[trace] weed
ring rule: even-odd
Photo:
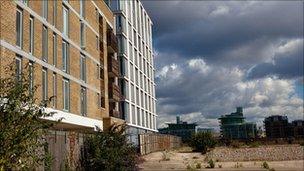
[[[196,165],[196,169],[201,169],[202,168],[201,163],[197,163]]]
[[[269,169],[269,166],[267,162],[265,160],[262,165],[262,168]]]
[[[214,168],[215,167],[215,163],[211,158],[208,162],[209,165],[205,168]]]

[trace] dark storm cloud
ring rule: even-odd
[[[245,45],[252,46],[253,42],[261,43],[257,40],[262,40],[265,47],[281,38],[293,38],[303,36],[303,24],[302,15],[303,2],[229,2],[189,1],[145,1],[144,3],[154,22],[155,48],[162,52],[173,53],[177,53],[184,58],[190,58],[194,56],[203,56],[207,62],[212,61],[226,60],[225,55],[226,52]],[[245,58],[248,54],[239,53],[235,58]],[[259,46],[251,51],[259,51]]]

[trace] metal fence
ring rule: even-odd
[[[149,153],[158,151],[170,149],[180,147],[181,145],[181,138],[176,136],[164,134],[140,134],[138,135],[139,147],[139,151],[141,155],[149,154]]]

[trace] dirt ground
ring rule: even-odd
[[[241,162],[243,161],[235,162],[215,162],[215,169],[206,169],[208,162],[204,161],[206,156],[199,153],[195,153],[190,150],[173,150],[168,152],[157,152],[149,154],[143,157],[145,161],[140,166],[141,170],[146,171],[152,171],[175,170],[221,170],[219,171],[228,170],[264,170],[261,165],[265,161],[251,161]],[[291,160],[289,161],[267,161],[269,168],[273,168],[276,171],[304,171],[304,160]],[[201,168],[197,169],[200,164]]]

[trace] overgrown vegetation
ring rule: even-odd
[[[215,139],[212,135],[211,133],[207,132],[199,132],[194,134],[193,134],[189,143],[189,145],[195,150],[193,151],[202,152],[204,155],[207,152],[208,148],[214,148],[216,144],[216,140]]]
[[[211,158],[208,162],[208,166],[205,168],[214,168],[215,167],[215,163]]]
[[[15,63],[11,63],[5,70],[0,79],[0,154],[0,170],[31,170],[46,161],[50,160],[49,153],[44,152],[45,142],[43,138],[48,128],[52,127],[52,123],[42,120],[41,117],[49,117],[54,113],[46,113],[43,109],[49,101],[48,99],[39,104],[34,96],[38,86],[32,86],[30,81],[31,73],[29,72],[23,72],[23,74],[16,74]],[[24,67],[24,71],[31,69],[28,65]],[[47,169],[49,166],[47,163],[46,165]]]
[[[127,140],[126,134],[124,133],[126,129],[126,125],[113,125],[108,131],[100,132],[102,131],[97,132],[86,138],[84,144],[84,148],[82,154],[81,161],[82,165],[85,170],[91,170],[116,171],[124,171],[135,170],[137,169],[137,165],[139,161],[139,157],[133,144],[129,143]]]
[[[270,169],[270,168],[267,162],[265,160],[262,164],[262,168],[266,169]]]

